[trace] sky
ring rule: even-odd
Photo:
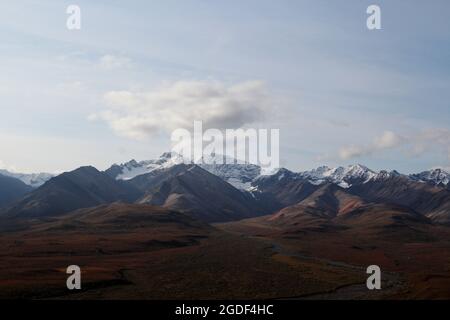
[[[384,169],[410,173],[437,167],[450,168],[450,2],[444,0],[422,1],[369,1],[361,0],[331,1],[311,0],[275,1],[257,0],[234,1],[177,0],[159,1],[81,1],[19,0],[0,3],[0,167],[17,172],[59,172],[71,170],[83,165],[92,165],[102,170],[114,163],[155,158],[170,148],[170,132],[177,128],[191,126],[194,120],[201,120],[210,128],[275,128],[280,130],[280,164],[292,170],[307,170],[323,165],[335,166],[361,163],[375,170]],[[68,30],[66,8],[73,3],[81,8],[81,30]],[[375,3],[381,8],[381,30],[368,30],[366,8]]]

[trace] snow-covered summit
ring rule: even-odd
[[[449,186],[450,177],[450,173],[443,169],[439,168],[437,168],[430,170],[426,171],[416,174],[412,174],[411,173],[410,178],[417,181],[424,182],[439,186]]]
[[[0,174],[6,176],[12,177],[20,180],[26,184],[34,188],[36,188],[42,185],[47,181],[51,179],[55,175],[48,173],[29,173],[31,174],[19,173],[11,172],[7,170],[3,169],[0,169]]]
[[[221,178],[239,189],[247,189],[252,181],[262,172],[259,166],[236,160],[230,157],[219,155],[213,153],[194,162],[204,169]],[[182,163],[193,163],[179,154],[172,152],[166,152],[157,159],[137,162],[136,160],[132,160],[126,163],[118,165],[114,165],[105,171],[111,176],[119,180],[128,180],[140,175],[152,172],[152,171],[170,167]]]
[[[330,182],[338,185],[344,188],[349,188],[352,184],[359,183],[363,183],[367,182],[376,177],[377,173],[363,165],[358,164],[354,165],[351,165],[347,167],[341,167],[331,168],[327,166],[322,166],[316,169],[308,171],[300,172],[299,175],[301,178],[308,179],[311,183],[316,184],[321,184],[326,182]]]
[[[251,182],[260,175],[262,170],[260,166],[226,156],[220,155],[212,154],[206,157],[203,157],[201,161],[196,162],[200,167],[221,178],[240,190],[246,190],[251,187]]]
[[[122,164],[118,165],[116,164],[109,168],[106,172],[107,173],[118,180],[128,180],[133,178],[139,175],[145,174],[153,171],[159,169],[167,168],[177,164],[183,163],[184,159],[180,155],[173,153],[163,153],[159,158],[151,160],[140,161],[138,162],[134,159]]]

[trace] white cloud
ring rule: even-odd
[[[340,159],[347,160],[353,158],[369,155],[374,153],[388,149],[394,148],[402,144],[405,140],[405,138],[390,131],[386,131],[380,136],[375,138],[373,142],[369,144],[360,146],[353,145],[349,146],[342,147],[338,153]]]
[[[424,130],[419,134],[411,139],[415,146],[424,152],[435,146],[444,147],[446,148],[443,150],[450,148],[450,130],[442,128],[434,128],[432,129]]]
[[[375,138],[373,145],[375,148],[379,150],[391,148],[395,147],[401,144],[404,139],[404,138],[396,134],[391,131],[386,131],[379,137]]]
[[[375,138],[373,142],[366,145],[353,145],[344,147],[339,150],[338,155],[340,159],[346,160],[363,156],[367,156],[376,153],[382,152],[388,149],[401,148],[411,155],[418,156],[426,153],[432,151],[448,152],[448,158],[450,162],[450,129],[434,128],[422,131],[418,133],[412,134],[405,136],[399,135],[391,131],[386,131],[380,136]]]
[[[362,156],[366,154],[367,154],[368,150],[364,147],[352,145],[353,146],[349,146],[343,147],[339,150],[339,158],[345,160]]]
[[[228,86],[219,82],[195,81],[180,81],[175,83],[165,84],[148,92],[118,91],[106,92],[104,99],[108,107],[106,111],[90,116],[91,121],[96,118],[106,121],[115,132],[119,135],[135,139],[143,139],[162,132],[168,133],[177,128],[191,129],[194,120],[202,121],[205,128],[239,128],[247,124],[254,123],[264,119],[264,116],[269,109],[269,100],[264,84],[259,81],[250,81]]]
[[[129,58],[125,57],[118,56],[112,55],[103,55],[99,60],[99,66],[104,69],[109,70],[125,67],[127,67],[131,66],[131,61]]]

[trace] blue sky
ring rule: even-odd
[[[207,92],[213,88],[224,93],[214,107],[224,111],[212,120],[226,119],[227,126],[280,128],[281,141],[281,164],[293,170],[309,169],[324,164],[335,166],[361,162],[374,169],[395,169],[407,173],[439,166],[450,167],[450,22],[448,18],[449,1],[299,1],[31,1],[0,3],[0,148],[0,166],[19,171],[64,171],[88,164],[104,169],[113,163],[153,158],[170,148],[169,135],[171,129],[209,108]],[[382,30],[370,31],[366,28],[366,6],[376,3],[382,8]],[[82,28],[76,32],[66,29],[66,7],[75,3],[81,8]],[[186,111],[183,90],[198,90],[198,106]],[[174,120],[160,111],[169,95],[174,104],[171,108]],[[238,101],[244,94],[250,100],[234,103],[232,116],[228,113],[229,100]],[[153,123],[148,125],[136,124],[136,116]],[[247,116],[251,110],[259,116]],[[249,92],[248,83],[255,84]]]

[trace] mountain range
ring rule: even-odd
[[[30,192],[14,203],[9,206],[6,210],[5,216],[10,218],[14,217],[18,218],[25,217],[41,217],[59,215],[78,209],[96,206],[101,204],[110,203],[121,200],[130,202],[137,199],[138,195],[138,191],[131,186],[127,185],[122,181],[118,181],[111,178],[106,174],[92,167],[82,167],[73,171],[64,173],[52,178],[40,187]]]
[[[338,185],[344,188],[348,188],[354,183],[366,182],[384,177],[390,175],[401,175],[415,181],[446,188],[450,188],[450,173],[441,168],[436,168],[421,172],[407,175],[403,175],[396,171],[374,171],[361,164],[357,164],[344,167],[333,167],[323,166],[307,171],[295,172],[299,178],[307,180],[313,184],[321,184],[326,182],[330,182]],[[259,166],[242,161],[226,156],[213,154],[195,163],[199,166],[229,183],[239,189],[244,190],[250,189],[253,181],[259,177],[276,174],[279,170],[288,170],[283,168],[267,173]],[[137,161],[133,159],[128,162],[120,164],[114,164],[104,172],[111,177],[118,180],[129,180],[137,176],[184,163],[192,164],[192,161],[188,161],[179,154],[172,152],[165,152],[159,158],[151,160]],[[55,174],[47,173],[34,173],[28,174],[12,172],[4,169],[0,169],[0,175],[15,178],[20,180],[27,185],[33,188],[39,187],[56,175]]]
[[[103,173],[92,167],[84,167],[53,177],[37,188],[33,188],[17,179],[0,175],[1,206],[0,214],[5,217],[33,217],[38,218],[62,215],[75,210],[121,201],[128,203],[148,204],[182,212],[205,222],[217,222],[237,220],[270,214],[307,201],[323,188],[332,186],[348,197],[359,197],[363,203],[371,204],[392,204],[407,207],[436,223],[450,224],[450,191],[448,187],[448,173],[439,169],[412,175],[404,175],[394,171],[384,171],[376,172],[362,165],[354,165],[347,167],[330,168],[325,166],[309,171],[295,172],[282,168],[270,174],[262,174],[261,168],[255,165],[226,159],[226,164],[222,163],[224,159],[214,155],[208,160],[208,165],[185,164],[182,157],[172,153],[166,153],[156,160],[137,162],[133,160],[124,164],[112,166]],[[315,201],[313,206],[322,210],[322,201]]]
[[[407,233],[414,233],[414,230],[421,226],[426,226],[430,223],[430,219],[408,207],[386,202],[380,202],[374,203],[367,200],[362,197],[347,192],[343,189],[333,184],[327,184],[320,187],[305,199],[293,205],[284,208],[270,217],[267,221],[283,229],[289,233],[303,231],[326,231],[353,228],[360,230],[365,228],[365,233],[374,232],[384,232],[393,230],[404,235]]]
[[[244,190],[250,187],[252,181],[262,173],[261,167],[241,161],[238,161],[232,158],[214,154],[197,162],[198,166],[221,178],[239,189]],[[119,180],[129,180],[139,175],[166,168],[182,163],[193,164],[193,162],[187,160],[177,153],[170,152],[166,152],[157,159],[137,162],[136,160],[132,160],[126,163],[118,165],[116,164],[104,171],[112,177]]]
[[[345,188],[349,188],[352,184],[366,182],[373,180],[379,179],[388,175],[401,175],[415,181],[443,187],[449,187],[450,174],[443,169],[439,168],[433,169],[415,174],[403,175],[395,171],[381,171],[377,172],[368,168],[363,165],[357,164],[346,167],[341,167],[331,168],[327,166],[322,166],[309,171],[296,172],[297,177],[307,180],[313,184],[321,184],[327,182],[333,183]],[[278,171],[267,173],[258,165],[248,163],[224,156],[214,154],[197,162],[200,167],[220,177],[237,188],[244,190],[248,190],[251,186],[253,181],[258,178],[277,173]],[[158,159],[138,162],[134,160],[121,164],[116,164],[105,171],[111,176],[119,180],[127,180],[139,175],[182,163],[189,163],[182,156],[172,152],[168,152],[162,155]],[[288,170],[282,168],[278,170]]]

